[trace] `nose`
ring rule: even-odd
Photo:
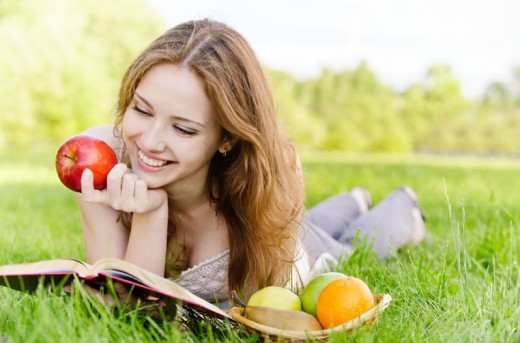
[[[157,120],[153,124],[148,126],[143,132],[141,136],[140,145],[142,148],[148,151],[158,153],[164,151],[166,147],[165,136],[166,133],[164,129],[164,125],[162,125]]]

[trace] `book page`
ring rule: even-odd
[[[19,276],[28,275],[37,275],[68,274],[74,273],[83,276],[89,275],[89,265],[77,260],[64,258],[64,259],[45,260],[36,262],[20,264],[16,264],[0,266],[0,276],[21,275]]]
[[[128,284],[138,286],[167,297],[174,298],[184,303],[198,306],[226,318],[231,318],[228,314],[215,305],[199,297],[172,281],[145,270],[125,261],[114,258],[106,258],[98,261],[92,265],[73,259],[63,259],[47,260],[29,263],[0,266],[0,286],[6,286],[14,289],[31,291],[35,289],[41,277],[45,276],[49,282],[54,278],[61,280],[68,275],[74,274],[83,279],[94,281],[98,276],[102,276],[100,283],[106,277],[112,278]]]
[[[177,284],[173,281],[142,269],[128,262],[122,260],[109,258],[98,261],[93,265],[92,270],[102,275],[109,276],[112,274],[115,277],[121,277],[121,275],[114,274],[114,271],[120,271],[128,274],[139,280],[139,282],[166,296],[174,298],[186,303],[200,306],[220,315],[230,318],[225,312],[215,305],[199,297]]]
[[[88,274],[88,265],[72,259],[58,259],[54,260],[46,260],[32,263],[16,264],[0,266],[0,286],[4,286],[16,290],[30,293],[35,291],[42,282],[46,285],[58,286],[59,287],[71,281],[74,275],[81,277]]]

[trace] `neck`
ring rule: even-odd
[[[206,192],[191,193],[185,192],[173,197],[170,195],[168,204],[170,212],[175,218],[178,225],[178,230],[186,236],[197,235],[212,227],[215,227],[215,224],[218,220],[214,206],[211,203]]]
[[[170,212],[171,210],[175,213],[191,212],[191,210],[209,202],[206,184],[205,182],[196,182],[185,180],[176,182],[165,187],[165,189],[168,195]]]
[[[227,245],[227,233],[225,221],[221,216],[216,213],[215,209],[207,198],[205,201],[189,208],[184,208],[179,211],[172,210],[176,219],[177,225],[177,233],[179,241],[183,242],[187,253],[190,258],[190,266],[192,263],[193,255],[199,256],[200,255],[205,256],[205,259],[222,251]],[[199,251],[201,246],[208,246],[202,249],[204,252]]]

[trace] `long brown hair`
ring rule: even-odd
[[[270,87],[261,65],[247,42],[239,33],[222,23],[206,19],[181,24],[169,30],[153,42],[132,64],[125,75],[120,89],[115,129],[120,129],[123,116],[141,79],[155,65],[166,63],[186,66],[199,77],[211,102],[226,139],[232,142],[232,149],[224,155],[216,153],[211,162],[208,178],[208,197],[215,205],[217,212],[222,214],[227,222],[230,251],[230,263],[228,275],[229,290],[241,290],[245,287],[252,290],[270,285],[280,285],[287,281],[294,258],[298,230],[304,203],[304,189],[301,175],[296,166],[296,154],[288,137],[283,134],[279,124]],[[170,231],[175,230],[174,218],[170,222]]]

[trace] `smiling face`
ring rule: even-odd
[[[150,188],[163,187],[171,192],[184,190],[204,192],[210,161],[221,145],[222,129],[217,122],[215,113],[199,79],[187,67],[170,64],[162,64],[152,68],[140,82],[126,111],[122,123],[122,136],[127,148],[133,172],[146,181]]]

